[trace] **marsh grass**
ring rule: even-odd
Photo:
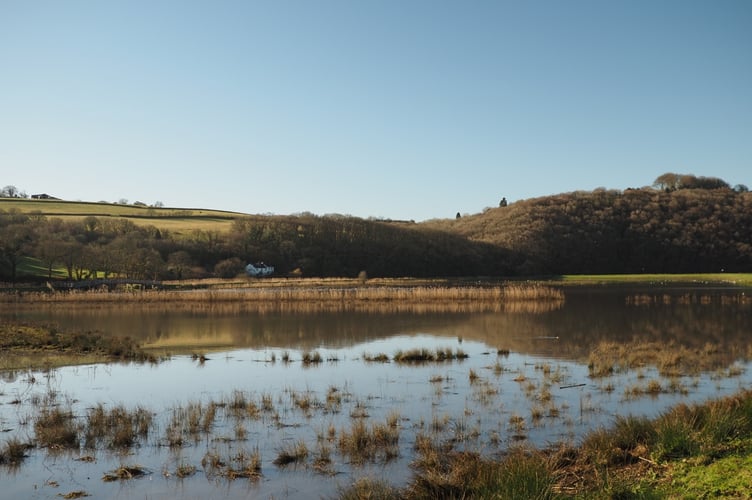
[[[262,463],[260,451],[256,448],[251,452],[241,448],[239,451],[230,457],[224,458],[215,450],[207,452],[202,459],[201,463],[207,476],[210,477],[216,476],[231,480],[243,478],[255,481],[262,477]]]
[[[279,282],[271,281],[218,282],[210,289],[193,289],[190,294],[180,290],[142,290],[135,292],[116,292],[97,290],[85,291],[31,292],[18,297],[0,293],[0,300],[40,302],[75,303],[110,302],[153,303],[213,303],[228,303],[333,302],[345,304],[368,303],[399,303],[403,304],[430,303],[462,303],[466,305],[485,306],[524,302],[546,302],[560,306],[564,301],[564,293],[557,288],[539,285],[523,285],[517,284],[481,286],[469,286],[451,285],[422,286],[412,283],[398,283],[392,280],[371,280],[368,286],[363,286],[351,280],[318,280],[299,279]],[[223,287],[229,287],[233,293],[229,293]]]
[[[389,363],[390,359],[388,355],[384,353],[380,353],[373,355],[367,353],[363,353],[363,359],[367,362]]]
[[[311,465],[314,470],[315,471],[321,474],[333,475],[337,473],[332,469],[333,462],[331,454],[331,449],[327,444],[319,442],[317,448],[316,453]]]
[[[189,477],[196,473],[197,469],[195,466],[188,464],[180,464],[176,469],[174,473],[175,476],[181,479]]]
[[[732,361],[731,354],[710,343],[698,348],[691,348],[671,342],[667,343],[655,342],[635,341],[637,342],[601,342],[591,352],[588,359],[589,376],[593,378],[601,378],[631,370],[642,370],[647,367],[655,367],[660,375],[669,378],[674,378],[708,372],[729,366]],[[731,372],[726,371],[723,376],[733,376]]]
[[[159,362],[158,358],[143,350],[132,338],[108,336],[97,332],[73,332],[63,331],[53,325],[26,323],[4,323],[0,324],[0,350],[3,354],[0,364],[0,369],[7,370],[24,368],[47,369],[57,366],[88,363],[120,361]]]
[[[91,496],[90,494],[83,490],[74,490],[76,491],[72,491],[65,494],[59,494],[60,497],[66,500],[68,500],[82,498]]]
[[[307,445],[303,440],[299,440],[291,444],[284,445],[279,451],[277,456],[272,463],[279,467],[284,467],[291,464],[305,461],[308,456],[309,452]]]
[[[84,434],[86,448],[94,448],[98,440],[104,442],[106,447],[113,449],[132,447],[139,440],[147,437],[152,424],[153,414],[140,406],[130,411],[120,404],[108,411],[100,404],[88,411]]]
[[[402,498],[401,492],[396,488],[392,486],[385,481],[368,478],[358,478],[351,486],[344,488],[340,488],[338,495],[339,500],[392,500]]]
[[[442,362],[467,359],[468,355],[461,349],[452,350],[451,348],[440,348],[433,350],[425,348],[416,348],[405,351],[400,350],[395,353],[392,360],[397,363],[415,364],[433,362]]]
[[[420,460],[414,464],[415,476],[410,485],[401,492],[402,497],[411,499],[430,498],[458,499],[463,498],[513,498],[548,499],[554,497],[553,490],[555,479],[551,466],[542,454],[520,448],[514,448],[502,460],[493,460],[472,452],[431,452],[434,458]]]
[[[44,407],[34,421],[34,427],[36,442],[39,446],[56,449],[78,449],[80,444],[79,435],[79,427],[75,421],[75,417],[70,409],[65,410],[58,407]]]
[[[105,473],[102,478],[102,481],[109,482],[129,480],[145,476],[151,472],[148,469],[139,465],[123,465],[112,471]]]
[[[17,438],[9,438],[0,449],[0,465],[16,466],[21,464],[26,457],[26,451],[34,446],[29,443],[26,443]]]
[[[304,365],[319,364],[323,362],[323,359],[321,355],[317,350],[312,352],[307,352],[303,353],[302,358],[302,362]]]
[[[353,421],[349,429],[343,429],[339,432],[338,447],[341,454],[348,457],[352,463],[359,464],[379,460],[386,462],[399,456],[399,440],[400,434],[398,414],[390,414],[384,423],[374,423],[370,425],[361,419]]]

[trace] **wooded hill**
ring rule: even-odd
[[[752,272],[752,193],[725,188],[715,189],[676,189],[660,190],[644,188],[618,191],[575,192],[526,200],[489,210],[482,214],[426,223],[426,227],[450,232],[478,242],[485,242],[506,250],[517,258],[512,266],[516,274],[678,273],[697,272]]]
[[[214,227],[205,214],[170,209],[169,217],[155,212],[134,222],[124,215],[110,216],[97,205],[98,216],[79,213],[77,218],[46,215],[36,206],[25,211],[22,199],[6,210],[0,202],[0,277],[7,280],[28,279],[31,273],[39,279],[59,278],[125,277],[136,279],[200,278],[208,276],[231,277],[241,273],[245,263],[262,261],[275,266],[278,275],[327,276],[356,276],[363,270],[370,277],[396,277],[519,276],[569,274],[627,273],[752,272],[752,193],[724,185],[677,182],[657,189],[648,188],[613,191],[576,192],[525,200],[460,218],[413,223],[373,220],[338,215],[252,216],[224,213],[221,220],[213,213]],[[191,224],[191,217],[204,217],[201,228]],[[175,226],[177,219],[186,221],[183,226]]]

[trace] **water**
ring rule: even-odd
[[[394,312],[376,307],[358,311],[282,310],[273,308],[260,312],[234,308],[194,311],[143,306],[88,308],[35,308],[2,310],[1,319],[54,321],[65,329],[94,330],[136,338],[143,346],[173,356],[160,364],[120,364],[67,367],[46,372],[6,372],[0,385],[0,428],[3,441],[15,437],[27,440],[34,434],[33,418],[45,397],[55,394],[55,404],[72,409],[76,421],[84,424],[89,408],[146,407],[155,417],[148,436],[125,453],[101,447],[59,452],[35,448],[19,468],[0,467],[0,486],[7,497],[54,498],[75,490],[106,498],[242,498],[294,498],[331,497],[361,476],[383,478],[399,486],[408,483],[416,438],[424,434],[463,449],[494,455],[520,443],[542,446],[561,441],[576,443],[589,431],[611,423],[617,414],[656,416],[677,403],[719,397],[750,386],[752,371],[747,363],[750,304],[740,290],[681,289],[641,290],[628,289],[586,290],[569,291],[563,308],[521,308],[513,312],[475,312],[424,310]],[[705,372],[670,378],[662,376],[654,365],[621,371],[604,378],[591,377],[587,366],[591,350],[605,342],[635,345],[643,341],[700,351],[712,344],[718,362]],[[180,447],[169,447],[168,430],[176,409],[192,404],[230,401],[239,395],[259,405],[266,396],[274,408],[243,419],[231,415],[227,406],[221,407],[209,433],[197,435]],[[359,421],[376,426],[396,417],[399,434],[397,453],[382,451],[362,463],[339,448],[339,439]],[[408,364],[369,362],[366,357],[418,348],[462,350],[468,359],[437,363]],[[214,474],[204,458],[215,454],[228,462],[241,453],[261,455],[261,479],[229,479]],[[103,482],[102,474],[129,463],[148,469],[147,476],[129,481]],[[301,441],[310,451],[306,460],[283,467],[273,464],[281,451]],[[629,393],[629,388],[646,387],[649,381],[658,381],[664,391],[656,395]],[[322,473],[313,464],[326,448],[332,459]],[[656,299],[649,305],[631,305],[626,298],[647,294]],[[196,474],[181,480],[175,474],[180,464],[196,467]],[[324,360],[320,363],[302,364],[303,353],[316,350]],[[208,359],[202,362],[190,354],[203,353]]]

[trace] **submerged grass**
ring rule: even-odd
[[[437,362],[441,362],[467,359],[468,355],[461,349],[452,350],[451,348],[441,348],[433,350],[424,348],[418,348],[405,351],[398,350],[393,357],[393,361],[397,363],[414,363]]]
[[[639,369],[650,366],[656,367],[660,375],[667,377],[694,375],[704,371],[710,371],[729,365],[730,361],[728,353],[719,349],[714,345],[708,344],[700,348],[692,349],[675,343],[647,342],[609,342],[600,342],[591,352],[588,359],[589,374],[593,378],[601,378],[634,369]]]
[[[146,475],[150,473],[148,469],[140,465],[122,465],[116,469],[108,472],[103,475],[102,480],[108,482],[128,480],[138,478]]]
[[[56,449],[78,449],[80,441],[79,438],[79,427],[75,421],[75,417],[70,409],[63,409],[59,407],[45,407],[36,418],[34,422],[34,427],[36,442],[39,446]]]
[[[0,449],[0,465],[16,466],[21,464],[26,457],[26,451],[32,447],[31,444],[24,442],[17,438],[9,438]]]
[[[0,370],[42,368],[81,363],[121,361],[158,362],[155,357],[142,350],[134,340],[127,337],[114,337],[95,332],[72,332],[62,331],[53,325],[25,323],[0,323],[0,350],[3,354],[0,364]]]

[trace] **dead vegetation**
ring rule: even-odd
[[[96,332],[72,332],[62,331],[54,325],[23,323],[4,323],[0,324],[0,350],[4,353],[0,362],[0,370],[35,368],[48,368],[55,365],[119,361],[158,362],[158,359],[142,350],[138,344],[130,338],[109,336]]]

